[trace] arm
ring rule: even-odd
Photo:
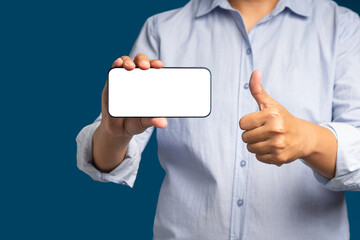
[[[336,67],[333,92],[332,121],[318,125],[294,117],[283,107],[268,95],[261,86],[260,74],[254,72],[250,83],[251,92],[260,107],[260,111],[246,115],[240,121],[240,127],[244,130],[243,139],[247,144],[249,151],[255,153],[258,160],[280,166],[300,158],[313,169],[316,179],[328,189],[334,191],[360,191],[360,185],[360,67],[360,20],[358,15],[344,8],[340,8],[337,25]]]
[[[256,158],[260,161],[279,166],[283,164],[288,163],[300,158],[316,171],[328,178],[333,178],[335,174],[337,141],[333,133],[328,129],[313,123],[297,118],[289,113],[286,109],[268,95],[261,85],[261,76],[259,71],[254,71],[250,80],[250,89],[253,96],[259,105],[260,111],[245,115],[239,122],[241,129],[245,130],[242,136],[243,140],[246,144],[249,151],[256,154]]]
[[[167,123],[166,118],[113,118],[108,114],[107,95],[107,83],[106,83],[102,93],[102,117],[100,125],[96,130],[93,137],[93,162],[95,167],[103,172],[109,172],[121,164],[124,158],[130,141],[133,135],[139,134],[145,131],[147,128],[152,126],[162,128],[166,127]],[[153,60],[149,61],[146,55],[142,54],[138,54],[135,58],[133,62],[130,58],[125,56],[116,60],[113,65],[113,67],[123,67],[129,71],[133,70],[136,66],[144,70],[149,69],[149,67],[160,68],[164,65],[160,60]]]
[[[335,178],[336,166],[337,144],[337,140],[334,134],[328,129],[319,125],[301,119],[297,119],[299,122],[299,128],[303,129],[304,135],[308,135],[304,138],[305,142],[308,139],[314,139],[313,144],[309,145],[308,150],[304,150],[304,155],[299,158],[303,159],[312,169],[329,179]]]
[[[105,110],[107,109],[106,102],[107,85],[105,83],[102,99],[102,113],[96,121],[82,129],[76,138],[77,144],[77,167],[97,181],[120,183],[132,187],[135,181],[142,153],[153,131],[153,127],[146,128],[149,126],[157,126],[161,127],[166,125],[166,120],[136,119],[112,119]],[[145,23],[134,45],[129,57],[122,57],[114,62],[113,67],[123,67],[131,71],[137,64],[139,68],[147,69],[150,65],[153,67],[162,67],[162,62],[158,61],[149,61],[147,57],[153,59],[158,58],[159,46],[158,38],[154,29],[154,18],[149,18]],[[134,53],[144,52],[148,56],[141,54],[137,58]],[[126,131],[119,126],[126,126]],[[142,65],[142,60],[145,60],[145,65]],[[146,130],[140,134],[145,128]],[[134,59],[134,63],[131,59]]]
[[[241,129],[245,130],[242,136],[243,140],[247,145],[248,150],[256,155],[257,159],[262,162],[279,166],[283,164],[289,163],[297,159],[303,159],[314,171],[315,177],[329,189],[335,191],[356,190],[360,190],[360,132],[358,128],[360,127],[360,82],[353,82],[342,79],[338,81],[334,96],[335,102],[339,102],[343,104],[335,104],[334,122],[319,125],[297,118],[292,115],[282,106],[268,95],[261,85],[261,77],[259,71],[254,71],[250,80],[250,89],[253,96],[259,105],[260,111],[255,112],[244,116],[239,123]],[[338,94],[345,89],[353,89],[352,93]]]

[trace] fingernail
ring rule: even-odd
[[[135,67],[134,63],[130,61],[127,61],[123,64],[126,65],[128,67]]]
[[[148,61],[144,60],[142,60],[141,63],[142,66],[145,67],[150,67],[150,65]]]

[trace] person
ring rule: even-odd
[[[344,191],[360,191],[360,21],[357,14],[329,0],[192,0],[183,7],[159,14],[149,18],[143,27],[130,55],[121,57],[114,62],[113,67],[123,67],[130,71],[136,67],[144,70],[166,66],[187,67],[201,66],[209,68],[212,73],[212,114],[206,118],[111,118],[107,112],[107,84],[102,93],[102,113],[96,121],[82,129],[77,138],[78,150],[77,155],[78,167],[96,180],[123,184],[133,187],[142,153],[155,127],[158,128],[157,135],[159,160],[166,173],[160,192],[154,225],[154,239],[205,239],[209,240],[236,239],[349,239],[349,228]]]

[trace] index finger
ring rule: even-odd
[[[112,65],[112,67],[122,67],[123,64],[123,60],[121,58],[117,58],[119,59],[116,59]]]
[[[239,124],[240,128],[243,130],[251,130],[262,126],[265,124],[266,120],[264,117],[264,112],[262,111],[258,111],[251,113],[244,116],[240,119]]]

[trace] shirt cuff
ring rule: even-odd
[[[104,173],[95,168],[93,164],[92,147],[92,143],[93,135],[100,123],[100,120],[83,128],[78,135],[76,139],[77,145],[77,164],[78,168],[90,176],[94,180],[102,182],[111,182],[126,185],[130,187],[133,187],[137,174],[139,166],[141,155],[137,144],[135,139],[133,138],[130,140],[126,154],[124,159],[121,164],[114,169],[108,173]]]
[[[321,183],[328,189],[334,191],[360,191],[360,131],[356,128],[350,125],[345,123],[332,122],[330,123],[325,123],[320,125],[327,128],[336,136],[337,142],[337,147],[336,168],[335,177],[331,179],[327,178],[315,171],[314,170],[314,175],[317,180]]]

